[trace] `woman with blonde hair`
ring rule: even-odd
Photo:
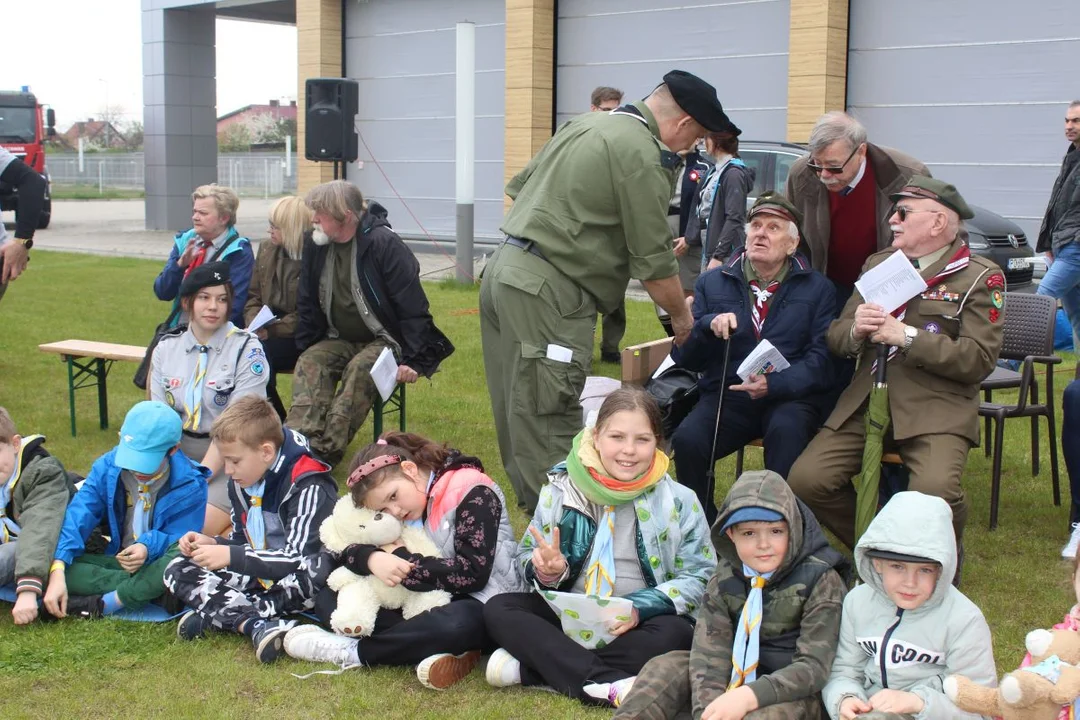
[[[228,263],[234,295],[229,320],[238,327],[243,325],[243,313],[255,258],[249,241],[235,230],[239,198],[231,188],[215,184],[198,186],[192,194],[193,210],[193,227],[185,232],[176,234],[173,247],[164,267],[154,283],[154,291],[159,300],[173,301],[174,315],[170,316],[170,327],[189,322],[186,313],[179,312],[179,291],[183,280],[196,268],[205,263],[220,261]]]
[[[276,388],[276,372],[292,372],[299,354],[294,336],[297,322],[297,295],[301,264],[301,253],[305,237],[309,236],[312,228],[311,213],[301,197],[287,196],[275,202],[269,213],[269,241],[260,244],[244,310],[244,322],[249,325],[264,305],[270,308],[277,319],[257,331],[270,366],[267,397],[283,421],[286,414],[284,406]]]

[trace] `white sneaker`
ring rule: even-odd
[[[416,667],[416,675],[421,684],[430,689],[441,690],[449,687],[469,675],[479,662],[481,654],[478,650],[455,655],[448,653],[439,653],[426,658]]]
[[[521,669],[520,662],[503,649],[499,648],[492,654],[488,660],[485,673],[487,683],[493,687],[506,687],[521,684]]]
[[[1068,542],[1061,552],[1062,557],[1070,560],[1075,559],[1080,541],[1080,523],[1073,523],[1070,537]]]
[[[338,665],[345,669],[358,665],[357,640],[329,632],[315,625],[296,626],[286,633],[283,644],[286,654],[293,658],[313,662],[326,662]]]
[[[611,683],[591,683],[584,686],[583,689],[586,694],[595,699],[608,702],[613,707],[618,708],[629,693],[634,683],[636,677],[632,677]]]

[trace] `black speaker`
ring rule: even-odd
[[[358,108],[358,85],[356,81],[343,78],[312,78],[306,80],[306,103],[305,158],[314,161],[356,161],[358,156],[358,140],[354,124]]]

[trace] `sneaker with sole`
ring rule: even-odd
[[[347,668],[357,666],[357,654],[358,640],[329,632],[315,625],[302,625],[289,630],[284,639],[284,650],[289,657],[300,660],[332,663]]]
[[[521,669],[520,662],[504,649],[499,648],[489,658],[486,666],[485,675],[487,683],[493,687],[506,687],[521,684]]]
[[[203,637],[210,628],[211,624],[210,620],[193,610],[189,610],[178,622],[176,630],[177,636],[182,640],[192,641]]]
[[[67,606],[67,617],[71,617],[79,619],[90,619],[103,617],[104,611],[104,606],[101,595],[88,595],[86,596],[69,596]]]
[[[637,677],[631,677],[610,683],[591,683],[584,686],[583,689],[586,694],[598,700],[606,702],[613,707],[618,708],[629,693]]]
[[[252,642],[255,649],[256,658],[263,663],[271,663],[277,660],[283,652],[284,639],[287,633],[296,625],[295,621],[273,620],[267,620],[252,634]]]
[[[440,690],[445,689],[465,678],[478,664],[482,653],[478,650],[456,655],[448,653],[435,654],[426,658],[417,666],[416,675],[421,684],[431,689]]]
[[[1072,523],[1071,528],[1071,534],[1068,542],[1061,552],[1062,558],[1071,560],[1075,559],[1080,541],[1080,523]]]

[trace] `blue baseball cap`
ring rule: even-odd
[[[729,515],[721,528],[721,532],[725,531],[729,528],[740,523],[760,521],[761,522],[777,522],[786,520],[781,513],[762,507],[754,506],[739,509]]]
[[[128,412],[119,434],[120,439],[115,456],[115,464],[123,469],[142,474],[151,474],[157,472],[168,451],[180,442],[182,435],[182,422],[178,413],[162,402],[152,401],[142,401],[133,406]]]

